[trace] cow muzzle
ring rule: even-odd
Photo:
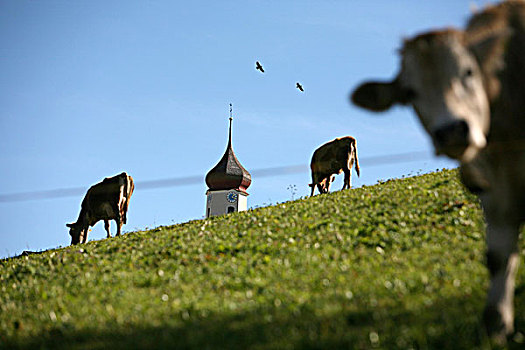
[[[69,244],[74,245],[75,245],[80,243],[80,236],[78,235],[76,236],[72,236],[71,239],[71,243]]]
[[[460,160],[470,144],[470,129],[468,123],[463,120],[455,120],[436,129],[432,132],[432,136],[435,146],[437,154],[444,154],[454,159]]]

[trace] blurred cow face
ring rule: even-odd
[[[335,181],[335,174],[334,176],[330,176],[325,178],[319,183],[318,188],[318,189],[320,193],[328,193],[330,189],[331,183]]]
[[[83,226],[77,223],[73,223],[71,224],[66,224],[66,226],[70,228],[69,233],[71,237],[71,242],[72,246],[74,244],[83,243],[83,241],[85,234],[86,229],[82,227]]]
[[[473,55],[469,50],[465,42],[463,32],[448,30],[424,34],[406,42],[401,52],[402,58],[401,70],[396,79],[390,83],[369,82],[362,85],[353,92],[352,99],[355,104],[374,111],[383,111],[398,103],[412,105],[425,129],[431,137],[437,153],[462,161],[470,161],[486,144],[486,137],[489,126],[489,103],[484,88],[480,69]]]

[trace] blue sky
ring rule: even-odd
[[[247,206],[254,207],[290,200],[289,184],[297,187],[296,197],[308,195],[310,178],[308,166],[314,148],[338,136],[351,135],[357,138],[362,173],[360,179],[353,173],[353,187],[375,184],[379,180],[455,166],[453,162],[433,157],[429,141],[409,108],[396,108],[383,115],[374,115],[348,104],[348,94],[359,82],[369,78],[392,78],[398,67],[398,50],[403,38],[429,29],[464,25],[472,4],[483,5],[486,1],[457,0],[431,1],[163,1],[42,1],[1,0],[0,5],[0,194],[89,186],[107,177],[126,170],[137,182],[188,176],[204,176],[222,156],[227,142],[229,103],[233,104],[233,146],[239,160],[247,170],[305,164],[305,172],[264,178],[253,177]],[[64,223],[76,221],[83,194],[73,197],[17,202],[0,202],[0,257],[15,255],[24,250],[40,250],[69,244],[70,238]],[[199,219],[204,216],[206,184],[146,190],[138,186],[132,198],[125,232]],[[366,158],[413,151],[428,151],[426,160],[381,165],[365,163]],[[105,238],[103,224],[99,223],[92,230],[89,240]],[[254,69],[256,59],[262,63],[267,73],[262,74]],[[306,91],[302,94],[294,87],[300,81]],[[337,178],[333,190],[342,187],[342,178]]]

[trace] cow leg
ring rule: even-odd
[[[87,242],[87,238],[89,230],[89,225],[88,227],[82,230],[80,234],[81,235],[80,239],[80,243],[85,243]]]
[[[344,182],[342,190],[346,189],[350,189],[351,187],[351,168],[349,169],[343,169],[344,175]]]
[[[325,189],[326,193],[328,193],[330,189],[331,183],[331,178],[329,175],[325,180],[325,185],[326,183]]]
[[[313,196],[315,191],[316,183],[317,185],[318,181],[316,181],[316,174],[313,170],[311,174],[312,179],[312,183],[308,185],[311,187],[311,196]]]
[[[104,220],[104,226],[107,233],[107,238],[111,238],[110,229],[110,221],[108,220]]]
[[[513,304],[515,284],[515,280],[519,259],[518,246],[519,224],[515,224],[503,223],[503,219],[496,222],[487,216],[487,263],[490,274],[490,284],[484,316],[484,320],[487,331],[492,341],[499,345],[504,345],[506,342],[506,337],[512,333],[514,329],[514,309]]]
[[[121,219],[120,214],[115,220],[117,228],[117,231],[116,236],[120,236],[121,234],[121,228],[123,223]]]

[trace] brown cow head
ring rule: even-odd
[[[330,183],[328,178],[325,178],[321,180],[317,186],[320,193],[328,193],[329,191]]]
[[[327,193],[329,192],[329,190],[331,183],[335,180],[335,176],[331,176],[333,177],[326,177],[317,183],[314,183],[307,185],[312,188],[311,193],[312,197],[314,192],[314,189],[316,186],[320,194]]]
[[[445,154],[450,157],[462,161],[468,161],[475,157],[486,144],[486,137],[489,127],[489,103],[483,84],[483,78],[476,59],[467,46],[464,32],[451,30],[423,34],[405,42],[401,51],[402,67],[397,77],[391,82],[367,82],[358,87],[353,93],[351,98],[356,105],[374,111],[385,111],[395,104],[411,104],[424,127],[432,139],[437,154]]]
[[[66,226],[70,228],[69,233],[71,237],[71,244],[74,245],[72,244],[84,243],[86,240],[87,228],[85,228],[81,223],[75,222],[77,223],[66,224]]]

